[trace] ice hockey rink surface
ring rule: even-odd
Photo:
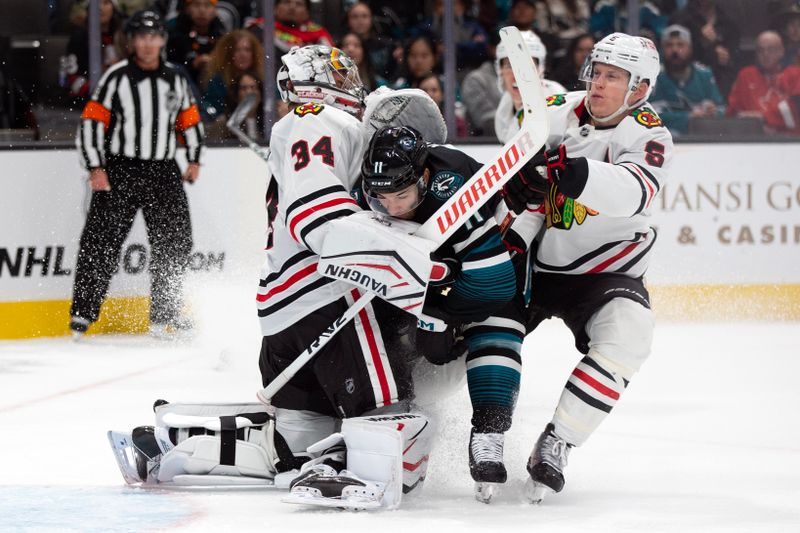
[[[220,307],[220,295],[211,294],[198,308],[218,311],[199,315],[195,338],[180,343],[159,341],[143,336],[89,336],[79,343],[63,338],[0,342],[0,531],[128,531],[411,532],[416,531],[465,532],[527,531],[534,532],[800,532],[800,352],[798,323],[657,323],[653,354],[606,421],[584,447],[572,451],[565,490],[534,507],[523,500],[524,464],[539,433],[549,420],[566,378],[579,358],[567,328],[559,321],[548,321],[524,342],[523,383],[512,430],[507,435],[505,456],[510,480],[487,506],[474,500],[467,464],[470,406],[466,389],[432,407],[439,427],[422,498],[406,500],[398,511],[380,512],[317,510],[281,503],[278,490],[144,490],[125,486],[108,446],[105,431],[153,423],[152,402],[159,397],[172,401],[254,401],[260,378],[257,366],[260,338],[253,308]]]

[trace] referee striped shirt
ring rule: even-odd
[[[203,136],[203,129],[198,108],[191,93],[188,80],[171,64],[162,62],[158,69],[151,71],[141,70],[133,60],[123,60],[110,67],[103,76],[94,93],[82,112],[76,143],[87,168],[105,167],[108,156],[118,155],[145,160],[169,160],[174,158],[177,144],[186,144],[188,162],[199,162]]]

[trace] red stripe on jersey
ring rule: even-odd
[[[289,227],[290,233],[292,237],[295,241],[300,242],[295,233],[295,228],[299,222],[316,212],[322,210],[338,205],[346,203],[349,203],[357,206],[357,203],[351,198],[336,198],[311,207],[301,212],[297,215],[292,217],[292,220]]]
[[[590,273],[589,274],[602,272],[609,266],[613,263],[624,257],[634,250],[642,241],[636,242],[629,245],[620,252],[614,256],[604,261],[591,269],[586,273]]]
[[[615,400],[619,400],[620,394],[596,380],[586,373],[576,367],[572,374],[599,392]]]
[[[373,264],[357,263],[352,264],[347,264],[347,266],[358,266],[372,268],[380,270],[384,270],[388,271],[392,274],[399,279],[403,279],[392,267],[387,265]]]
[[[314,263],[298,271],[291,276],[284,282],[279,285],[275,286],[265,294],[257,294],[256,299],[259,302],[263,302],[275,295],[285,290],[302,279],[316,271],[317,267],[317,263]]]
[[[422,302],[414,304],[404,307],[403,306],[403,310],[409,310],[422,304]]]
[[[378,378],[383,398],[383,405],[391,405],[391,397],[388,382],[379,351],[372,326],[369,320],[369,316],[364,308],[358,313],[363,327],[372,359]],[[358,299],[360,295],[358,290],[354,289],[350,292],[354,299]]]
[[[429,456],[426,455],[421,458],[417,463],[411,463],[403,462],[403,469],[405,470],[412,471],[412,472],[419,468],[422,464],[423,463],[428,461],[429,457]]]
[[[651,202],[655,195],[655,191],[649,180],[639,168],[635,163],[630,165],[626,165],[627,168],[633,168],[637,174],[641,177],[643,181],[647,186],[649,193],[645,208],[649,208]]]

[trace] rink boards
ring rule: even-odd
[[[659,234],[647,279],[660,318],[800,320],[800,174],[800,151],[792,144],[678,144],[671,175],[653,209],[653,222]],[[74,150],[0,151],[2,206],[0,215],[0,339],[65,335],[78,242],[90,196],[86,178]],[[267,228],[264,204],[267,165],[247,149],[219,148],[206,150],[199,182],[187,188],[194,232],[194,248],[189,268],[197,287],[206,279],[238,286],[252,282],[254,296]],[[93,327],[93,332],[146,331],[149,249],[142,220],[139,216],[122,252],[101,321]],[[496,156],[497,145],[467,145],[459,147],[481,162]]]

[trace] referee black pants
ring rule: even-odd
[[[107,293],[111,278],[118,265],[122,246],[133,224],[136,213],[142,209],[151,250],[150,263],[151,298],[150,319],[152,323],[168,323],[176,318],[182,303],[182,279],[192,248],[191,224],[187,199],[178,166],[174,160],[150,161],[117,157],[109,160],[106,168],[112,190],[93,192],[85,226],[81,236],[75,276],[71,314],[95,322],[99,316],[100,307]]]

